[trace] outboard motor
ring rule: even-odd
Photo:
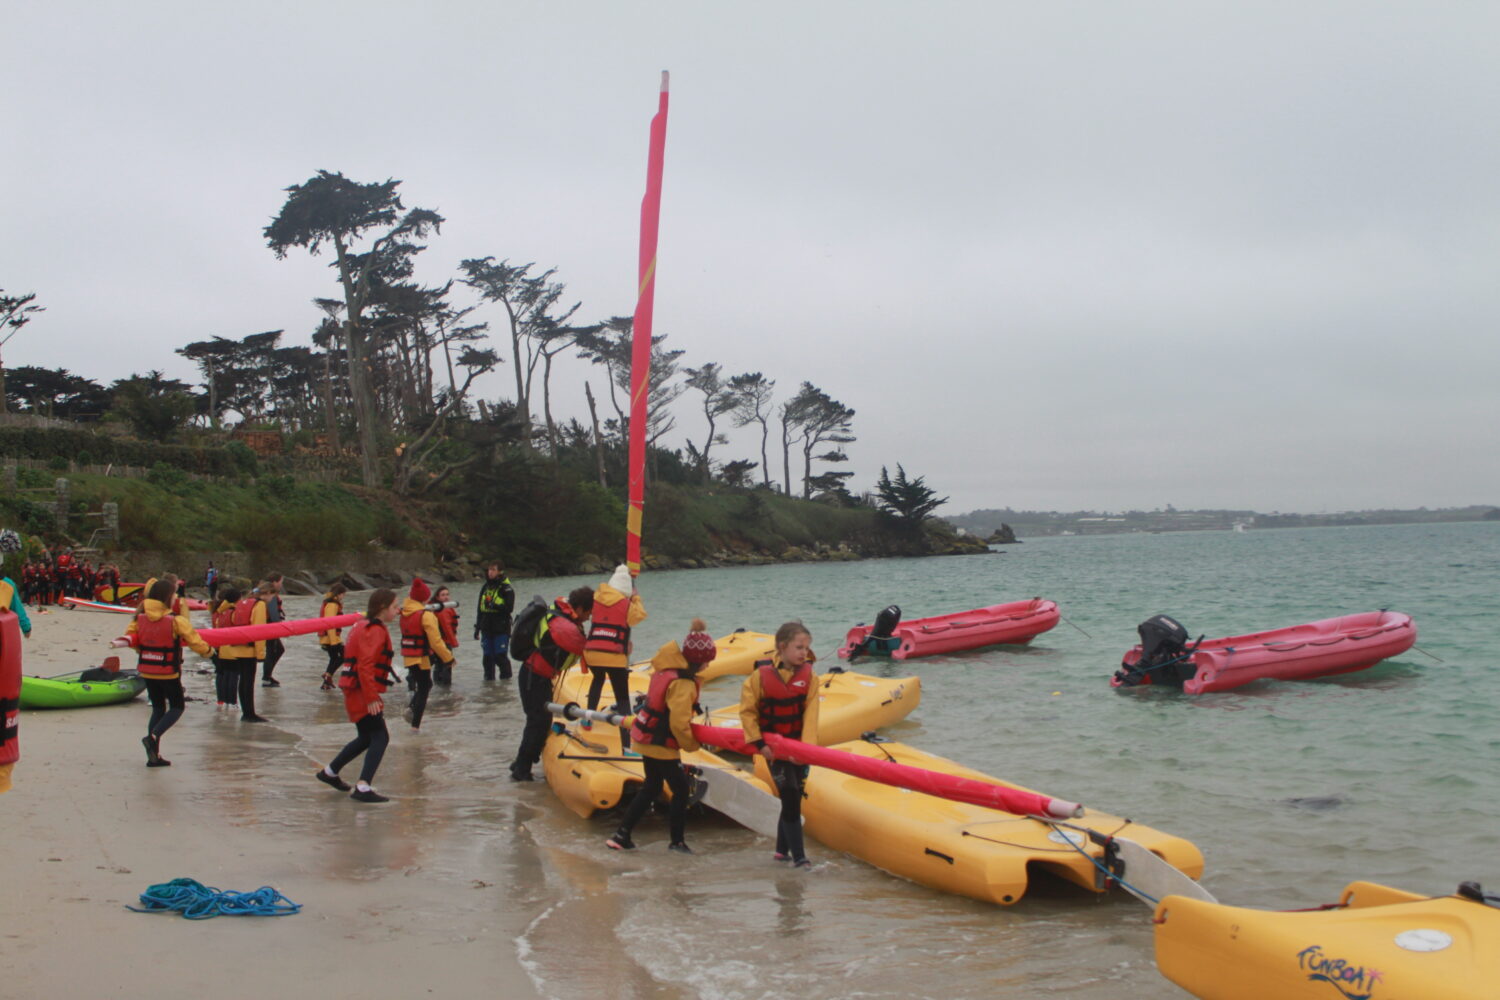
[[[891,605],[879,612],[876,617],[870,634],[871,638],[890,638],[901,619],[902,613],[899,606]]]
[[[878,613],[871,630],[857,648],[852,651],[849,659],[852,664],[861,655],[888,655],[901,645],[902,639],[894,636],[894,631],[901,621],[901,609],[895,605],[890,605]]]
[[[1124,686],[1151,684],[1166,684],[1180,688],[1183,681],[1193,677],[1197,669],[1191,657],[1202,637],[1195,643],[1188,645],[1188,631],[1177,620],[1163,614],[1151,617],[1137,626],[1141,641],[1141,652],[1136,664],[1123,663],[1116,676]]]

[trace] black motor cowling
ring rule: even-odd
[[[875,618],[873,626],[869,635],[874,638],[888,638],[892,636],[895,628],[899,625],[902,613],[899,606],[891,605],[879,612]]]
[[[1192,661],[1191,654],[1198,644],[1188,645],[1189,633],[1178,621],[1164,614],[1154,616],[1139,624],[1137,630],[1141,639],[1141,654],[1134,664],[1122,663],[1122,668],[1116,675],[1123,685],[1164,684],[1180,687],[1183,681],[1193,677],[1198,669]]]
[[[862,641],[851,650],[849,658],[851,665],[861,656],[888,656],[901,645],[902,639],[894,638],[894,632],[901,620],[901,609],[895,605],[890,605],[877,614],[873,625]]]

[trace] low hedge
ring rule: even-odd
[[[116,437],[84,429],[17,427],[0,427],[0,456],[46,460],[56,457],[71,459],[85,454],[92,463],[141,466],[149,468],[161,463],[193,473],[215,476],[235,476],[243,470],[235,454],[225,447],[192,447],[180,445],[154,444],[133,439]]]

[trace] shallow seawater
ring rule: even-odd
[[[997,776],[1118,814],[1196,842],[1206,857],[1205,885],[1224,902],[1275,909],[1331,902],[1351,879],[1374,879],[1418,892],[1447,893],[1465,878],[1500,887],[1500,790],[1497,665],[1500,642],[1500,523],[1040,539],[985,556],[650,573],[640,583],[650,618],[635,631],[638,659],[703,617],[715,634],[802,618],[826,667],[848,628],[896,602],[908,619],[1040,595],[1058,601],[1065,621],[1027,647],[1002,647],[902,663],[863,661],[860,670],[922,677],[922,705],[888,735]],[[697,857],[668,855],[664,821],[650,817],[636,830],[641,849],[625,856],[603,848],[613,818],[581,819],[561,807],[543,784],[517,787],[504,778],[521,726],[513,684],[484,684],[470,630],[476,584],[454,588],[462,604],[460,667],[451,691],[436,690],[419,736],[393,718],[393,742],[376,785],[397,800],[378,816],[361,809],[352,822],[422,831],[402,847],[338,853],[340,878],[381,878],[406,869],[480,892],[425,903],[482,931],[485,906],[520,906],[537,915],[521,939],[490,942],[518,952],[544,996],[573,997],[608,989],[623,997],[807,997],[1164,998],[1184,995],[1154,971],[1149,908],[1124,895],[1101,897],[1040,877],[1020,903],[1005,909],[928,890],[812,844],[815,869],[792,873],[770,859],[770,843],[712,814],[696,818],[688,831]],[[1159,690],[1116,692],[1106,682],[1144,618],[1168,612],[1195,634],[1238,634],[1381,607],[1414,615],[1419,648],[1368,671],[1309,683],[1260,682],[1235,691],[1195,697]],[[285,686],[257,693],[276,726],[250,738],[289,757],[285,787],[302,794],[307,764],[325,760],[352,734],[337,697],[316,690],[323,659],[310,640],[295,640],[277,672]],[[322,809],[237,806],[228,780],[219,807],[247,823],[320,827],[341,840],[350,812],[333,795]],[[207,740],[213,769],[228,776],[249,765],[240,740]],[[596,580],[577,578],[513,581],[520,601]],[[728,678],[704,692],[710,707],[734,701],[738,681]],[[293,616],[316,614],[316,599],[293,598]]]

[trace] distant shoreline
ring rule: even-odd
[[[1400,510],[1377,510],[1323,514],[1290,514],[1227,510],[1166,510],[1118,513],[1092,511],[1050,512],[983,510],[944,519],[969,534],[987,538],[1006,524],[1019,539],[1069,535],[1253,530],[1269,528],[1416,524],[1500,521],[1500,506],[1478,505],[1459,508]]]

